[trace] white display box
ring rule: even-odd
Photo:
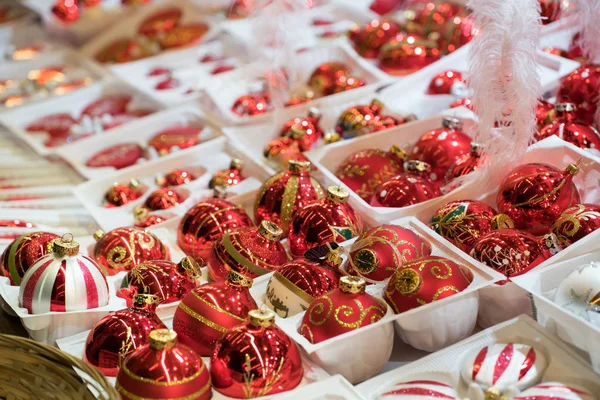
[[[163,212],[181,216],[200,199],[212,196],[212,191],[207,186],[209,180],[215,172],[227,168],[232,157],[236,157],[244,161],[243,171],[247,178],[239,184],[227,189],[230,194],[240,194],[257,189],[268,176],[266,172],[250,158],[243,154],[235,147],[222,138],[218,138],[181,154],[177,154],[142,165],[132,167],[109,176],[92,180],[78,186],[74,192],[81,202],[100,225],[106,231],[119,227],[134,225],[133,209],[138,205],[142,205],[149,194],[157,187],[154,181],[155,175],[166,173],[173,169],[182,168],[204,167],[207,171],[195,180],[185,185],[178,185],[175,189],[187,192],[188,196],[184,203]],[[124,206],[113,208],[105,208],[102,202],[108,189],[116,182],[128,182],[133,178],[137,179],[148,188],[142,197]]]
[[[542,382],[558,382],[582,385],[593,393],[600,393],[597,376],[590,368],[587,362],[577,355],[556,337],[547,331],[533,320],[525,316],[521,316],[476,334],[452,346],[404,366],[380,375],[361,384],[356,387],[357,391],[365,398],[371,400],[377,399],[397,383],[415,380],[433,380],[449,384],[457,389],[461,398],[466,395],[467,387],[460,377],[460,364],[468,352],[489,345],[497,343],[522,343],[532,345],[546,356],[549,362],[548,367],[543,375]]]
[[[0,114],[0,122],[15,135],[35,150],[39,155],[46,155],[54,153],[62,146],[51,148],[45,146],[42,141],[46,139],[46,134],[33,134],[26,132],[26,126],[45,115],[50,115],[56,113],[69,113],[78,118],[82,110],[88,105],[104,96],[110,95],[125,94],[132,96],[132,99],[128,106],[128,110],[147,109],[157,111],[162,110],[162,105],[149,98],[123,82],[115,79],[110,79],[57,98],[44,100],[37,103],[6,111]]]
[[[133,121],[123,126],[117,127],[99,135],[61,147],[56,153],[68,163],[80,174],[85,178],[92,179],[106,177],[116,172],[120,172],[159,160],[168,159],[188,152],[200,147],[221,135],[220,130],[207,121],[203,113],[193,104],[186,104],[174,108],[163,110],[138,120]],[[200,135],[201,142],[196,146],[176,151],[164,156],[160,157],[155,150],[148,145],[149,140],[161,131],[176,126],[205,126]],[[136,143],[143,148],[142,156],[135,165],[118,170],[113,167],[103,167],[95,168],[89,167],[85,164],[91,157],[106,148],[119,144]]]
[[[52,231],[57,230],[64,233],[70,232],[76,237],[88,235],[92,234],[97,228],[97,226],[87,211],[81,209],[67,210],[63,210],[64,212],[59,213],[54,210],[38,210],[16,209],[0,209],[0,220],[19,220],[33,223],[37,226],[30,231],[48,230]],[[17,227],[10,230],[16,231]]]

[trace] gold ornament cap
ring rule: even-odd
[[[422,281],[420,274],[416,271],[410,268],[405,268],[397,272],[397,278],[395,278],[395,286],[402,295],[408,296],[417,293],[421,287]]]
[[[472,156],[479,157],[482,155],[483,151],[483,145],[477,142],[472,141],[470,145],[470,153]]]
[[[590,307],[591,310],[595,312],[600,312],[600,292],[597,292],[588,303]]]
[[[511,217],[506,214],[501,213],[496,215],[492,218],[491,225],[492,229],[513,229],[515,226],[514,222]]]
[[[249,288],[251,288],[253,284],[253,280],[252,279],[245,276],[234,270],[230,269],[227,276],[227,281],[233,284]]]
[[[293,172],[307,172],[309,171],[311,167],[311,163],[309,161],[305,161],[293,159],[288,160],[288,169]]]
[[[225,199],[227,196],[227,191],[226,187],[218,185],[214,187],[213,188],[213,197],[217,199]]]
[[[378,268],[380,263],[377,254],[373,250],[369,249],[360,249],[355,253],[353,260],[353,266],[357,269],[359,273],[364,274],[368,274],[374,272]]]
[[[134,219],[137,223],[138,222],[144,221],[147,217],[149,213],[148,209],[140,205],[138,205],[133,209]]]
[[[142,186],[140,182],[136,178],[132,178],[129,182],[129,187],[133,189],[136,189],[141,187]]]
[[[180,262],[181,267],[183,268],[186,274],[192,279],[197,280],[201,278],[202,274],[200,264],[193,258],[189,256],[185,256],[187,257],[182,258]]]
[[[343,204],[348,201],[349,193],[345,188],[338,186],[328,186],[327,191],[326,198],[330,201],[337,204]]]
[[[99,229],[94,232],[93,237],[96,241],[98,241],[105,236],[105,232],[101,229]]]
[[[575,111],[577,107],[576,106],[575,104],[571,103],[556,103],[554,107],[554,110],[557,112],[568,112]]]
[[[240,169],[243,167],[244,163],[242,160],[237,158],[233,157],[230,162],[230,169]]]
[[[164,176],[159,174],[155,178],[155,184],[158,186],[162,187],[165,185],[166,181],[165,177]]]
[[[345,293],[356,294],[364,293],[366,289],[366,282],[363,278],[352,276],[344,276],[340,278],[339,285],[340,290]]]
[[[159,305],[160,303],[160,299],[157,295],[138,293],[133,296],[132,303],[134,307],[138,308],[142,308],[146,306],[147,305]]]
[[[431,171],[431,165],[423,161],[417,160],[410,160],[405,163],[404,168],[406,172],[423,172],[427,173]]]
[[[310,107],[308,110],[308,116],[318,120],[320,119],[322,115],[320,110],[318,108],[314,107]]]
[[[577,175],[577,174],[580,170],[577,164],[571,163],[566,167],[566,171],[573,176]]]
[[[329,144],[337,142],[339,142],[342,138],[340,134],[334,131],[329,131],[331,132],[326,132],[324,135],[324,141],[326,145]]]
[[[442,126],[449,129],[457,129],[461,127],[462,123],[459,119],[451,117],[444,117],[442,121]]]
[[[257,328],[262,327],[268,327],[274,325],[275,321],[275,313],[272,311],[267,309],[261,310],[257,309],[249,311],[248,315],[249,319],[249,324]]]
[[[275,241],[273,242],[279,241],[283,233],[282,229],[275,223],[271,221],[263,220],[259,226],[258,229],[259,234],[269,241]]]
[[[157,329],[150,332],[148,339],[149,347],[155,350],[159,350],[166,349],[174,347],[177,342],[177,334],[174,330],[168,329]]]
[[[406,160],[407,156],[407,152],[404,149],[399,146],[394,144],[394,145],[391,146],[389,152],[397,157],[402,160]]]
[[[380,100],[376,98],[374,98],[370,103],[370,107],[372,108],[376,108],[380,111],[385,107],[384,103]]]
[[[55,239],[51,242],[52,244],[52,251],[56,254],[61,257],[68,256],[75,256],[79,254],[80,247],[79,243],[75,241],[72,234],[68,233],[59,238]]]

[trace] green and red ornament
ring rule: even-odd
[[[19,286],[25,274],[31,266],[35,264],[38,259],[52,252],[53,245],[52,242],[61,236],[47,232],[35,232],[22,235],[13,240],[4,251],[1,257],[0,271],[0,275],[8,277],[12,286]]]

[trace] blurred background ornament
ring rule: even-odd
[[[215,173],[210,180],[208,186],[210,189],[214,189],[216,186],[227,187],[235,186],[243,180],[246,179],[242,172],[243,165],[244,165],[243,161],[239,159],[234,157],[230,162],[229,168]]]

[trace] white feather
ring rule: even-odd
[[[582,50],[585,57],[589,60],[593,60],[600,63],[600,0],[572,0],[572,11],[574,14],[574,19],[573,26],[579,30],[580,35],[578,43]]]

